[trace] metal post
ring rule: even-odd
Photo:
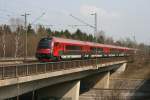
[[[15,77],[18,77],[18,69],[16,64],[16,73]]]
[[[32,93],[32,100],[34,100],[35,90],[33,90]]]
[[[36,87],[37,83],[35,83],[37,82],[33,83],[33,87],[32,94],[32,100],[35,100],[35,95]]]
[[[4,66],[3,64],[2,71],[2,79],[4,79],[5,75],[5,71]]]
[[[30,66],[26,65],[26,69],[27,73],[26,71],[26,76],[29,75],[29,68],[28,67]]]
[[[94,13],[95,17],[95,32],[96,44],[97,42],[97,36],[96,38],[97,32],[97,13]],[[97,56],[96,59],[96,69],[97,67],[97,62],[98,64],[97,60]],[[96,55],[98,55],[97,48],[96,49]]]
[[[95,37],[97,33],[97,13],[94,13],[95,17]],[[97,38],[96,41],[97,43]]]
[[[62,67],[63,65],[64,70],[68,68],[65,68],[65,62],[62,62]]]
[[[94,15],[94,23],[95,21],[94,26],[94,36],[96,40],[97,43],[97,37],[96,39],[97,31],[97,13],[93,13],[93,14],[90,15]],[[97,56],[96,59],[96,68],[97,66],[97,62],[98,64],[97,60]],[[97,47],[96,49],[96,56],[97,54]]]
[[[37,67],[37,63],[36,66],[36,70],[35,74],[39,73],[38,72]]]
[[[51,64],[52,68],[51,70],[53,73],[53,63],[51,63],[52,65]]]
[[[19,100],[19,95],[20,89],[19,80],[18,69],[16,65],[16,71],[17,83],[17,100]]]
[[[44,68],[45,66],[44,73],[48,72],[47,71],[46,66],[48,64],[45,64]]]
[[[36,99],[35,98],[35,88],[34,87],[36,86],[33,86],[32,96],[32,100]]]
[[[27,58],[27,48],[28,50],[27,43],[27,16],[31,14],[24,13],[26,14],[24,14],[20,16],[24,16],[25,20],[24,24],[25,30],[25,58]]]
[[[97,31],[97,13],[94,13],[90,15],[94,15],[94,37],[96,37]],[[97,38],[96,41],[97,43]]]

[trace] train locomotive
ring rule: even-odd
[[[40,61],[44,62],[57,61],[64,59],[83,59],[88,58],[105,57],[109,57],[128,56],[135,53],[136,51],[135,49],[124,47],[117,46],[104,44],[97,43],[91,42],[81,41],[77,40],[67,39],[55,37],[47,37],[43,38],[39,41],[36,53],[36,58]]]

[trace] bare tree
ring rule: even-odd
[[[6,36],[4,26],[3,24],[1,27],[1,31],[0,29],[1,33],[0,31],[1,35],[1,45],[3,53],[3,55],[1,56],[5,57],[6,55],[6,42],[5,38]]]
[[[20,35],[19,37],[20,33],[20,30],[18,25],[18,31],[15,32],[19,32],[15,34],[15,50],[14,57],[18,57],[17,56],[19,45]]]
[[[23,31],[21,27],[22,27],[22,25],[23,21],[18,18],[14,19],[15,18],[11,18],[10,21],[12,30],[17,32],[13,32],[16,34],[14,34],[15,36],[15,50],[14,57],[15,57],[19,56],[19,52],[19,48],[22,48],[23,44],[24,43],[19,42],[21,38],[21,31]],[[20,51],[24,51],[22,50],[20,50]],[[21,53],[20,55],[22,55]]]
[[[102,29],[101,31],[97,32],[96,37],[103,37],[105,40],[105,33]]]
[[[105,43],[105,38],[106,40],[105,33],[104,31],[99,31],[99,33],[98,31],[96,35],[97,41],[97,42],[101,43]]]
[[[112,44],[113,46],[114,42],[114,41],[112,37],[108,37],[105,39],[105,43],[108,44]]]

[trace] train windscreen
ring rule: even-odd
[[[49,38],[45,38],[41,39],[38,45],[38,49],[41,49],[39,48],[44,49],[51,48],[51,39]]]

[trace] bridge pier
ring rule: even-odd
[[[56,100],[54,99],[59,100],[66,100],[64,99],[69,100],[79,100],[80,83],[80,82],[81,81],[70,81],[72,82],[67,82],[60,84],[55,85],[41,89],[39,89],[36,93],[37,96],[37,100],[52,100],[50,99],[54,100],[52,99]]]
[[[125,71],[127,64],[128,63],[123,63],[123,65],[122,63],[118,69],[117,69],[115,73],[121,73]]]
[[[91,88],[104,89],[104,88],[107,89],[109,88],[109,81],[110,73],[108,70],[107,72],[99,73],[85,78],[81,80],[81,94],[91,89]]]
[[[96,84],[95,84],[93,88],[100,88],[98,89],[103,88],[108,89],[109,87],[109,82],[110,72],[107,72],[102,75],[96,76],[101,78],[99,79],[101,80],[98,80]]]

